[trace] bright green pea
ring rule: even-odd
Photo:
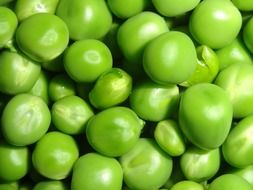
[[[15,7],[14,9],[19,21],[21,21],[30,16],[39,13],[49,13],[54,14],[59,0],[23,0],[19,0],[15,3]]]
[[[164,85],[158,84],[152,81],[146,80],[145,81],[138,84],[133,88],[132,92],[129,97],[130,107],[136,112],[138,116],[145,120],[152,121],[160,121],[167,118],[172,116],[175,112],[177,109],[178,104],[179,100],[179,90],[178,86],[172,84]]]
[[[48,181],[43,181],[39,182],[34,186],[33,190],[67,190],[69,189],[66,184],[62,181],[56,181],[50,180],[52,181],[46,180]]]
[[[29,94],[20,94],[15,96],[9,101],[4,109],[2,114],[1,121],[3,135],[8,143],[18,146],[23,146],[32,144],[39,140],[47,131],[51,122],[51,118],[50,111],[46,103],[40,97]]]
[[[231,0],[232,2],[239,10],[244,11],[252,11],[253,9],[253,2],[250,0]]]
[[[42,70],[40,73],[39,77],[32,88],[27,92],[33,95],[39,96],[40,97],[44,100],[46,104],[49,104],[48,86],[49,80],[47,74]]]
[[[67,27],[63,20],[56,16],[52,14],[48,13],[38,13],[33,15],[28,17],[28,18],[21,22],[16,31],[16,40],[19,47],[24,53],[32,59],[39,62],[45,62],[50,61],[54,59],[60,55],[64,51],[68,44],[69,40],[69,32]]]
[[[68,96],[62,98],[54,103],[51,110],[52,117],[52,121],[55,127],[66,134],[71,134],[69,135],[84,133],[86,128],[86,125],[88,121],[94,114],[91,108],[86,101],[77,96]]]
[[[119,27],[117,35],[117,41],[122,52],[122,53],[127,60],[134,63],[141,64],[142,60],[142,54],[145,47],[148,43],[150,41],[161,34],[168,31],[169,30],[165,21],[164,18],[157,14],[153,12],[147,11],[145,11],[129,18]]]
[[[128,73],[123,70],[119,68],[112,68],[101,75],[99,76],[89,94],[89,99],[92,105],[97,108],[99,109],[103,109],[118,105],[126,100],[130,94],[132,89],[132,78]]]
[[[233,4],[230,0],[203,0],[193,11],[190,17],[189,25],[190,31],[192,35],[200,44],[208,46],[215,49],[224,47],[232,42],[237,36],[241,28],[242,24],[242,17],[239,11]]]
[[[236,63],[240,63],[253,64],[252,57],[249,52],[245,45],[242,41],[241,38],[237,37],[232,43],[216,51],[216,56],[217,54],[220,64],[220,70],[221,70],[227,67],[232,64]]]
[[[127,152],[135,145],[139,138],[142,130],[144,126],[144,121],[138,118],[135,112],[129,108],[120,106],[108,108],[98,113],[89,120],[86,129],[86,134],[89,144],[98,152],[104,155],[109,156],[115,157],[123,155]]]
[[[249,50],[252,54],[253,52],[253,38],[251,34],[252,34],[253,30],[253,18],[251,17],[246,23],[242,30],[243,30],[243,40],[246,46]]]
[[[130,189],[147,190],[156,190],[162,186],[169,178],[171,174],[173,165],[171,157],[163,151],[160,148],[153,139],[145,138],[140,138],[133,148],[124,155],[120,157],[120,162],[123,169],[124,177],[124,181]]]
[[[164,120],[159,122],[158,122],[155,128],[154,135],[154,137],[158,145],[166,152],[171,156],[179,156],[183,154],[186,148],[185,141],[183,136],[180,130],[178,125],[175,121],[171,120]]]
[[[76,89],[74,81],[67,75],[63,73],[59,73],[61,74],[54,75],[54,77],[49,81],[48,92],[50,100],[55,101],[56,101],[64,97],[65,97],[77,94],[76,93]]]
[[[180,161],[180,165],[183,173],[186,178],[186,179],[198,182],[202,182],[211,178],[218,172],[220,165],[220,153],[218,147],[217,149],[207,150],[203,150],[199,148],[195,147],[189,147],[183,155],[181,156]]]
[[[241,177],[233,174],[223,174],[214,179],[211,183],[208,189],[209,190],[239,190],[237,189],[244,190],[251,190],[252,188],[248,182]]]
[[[77,41],[70,45],[66,51],[64,57],[64,67],[66,71],[73,80],[77,82],[94,82],[102,73],[107,71],[112,68],[112,55],[108,47],[102,42],[98,40],[92,39],[88,39],[84,40]]]
[[[229,96],[231,103],[232,101],[233,109],[233,116],[236,118],[242,118],[247,116],[253,114],[253,107],[250,105],[253,105],[253,65],[249,64],[244,64],[236,63],[238,64],[233,64],[229,66],[220,72],[217,77],[214,83],[224,89]]]
[[[18,184],[19,183],[15,181],[15,182],[0,183],[0,189],[7,190],[19,190]]]
[[[35,147],[32,153],[32,161],[33,165],[38,172],[43,176],[55,180],[59,180],[67,178],[70,174],[73,166],[75,162],[79,156],[79,152],[78,147],[73,137],[69,135],[59,132],[55,131],[53,132],[48,132],[37,142]]]
[[[183,180],[185,181],[181,181],[172,186],[170,190],[204,190],[204,187],[198,183],[194,182],[195,181]]]
[[[251,135],[253,131],[253,115],[246,117],[239,121],[237,125],[233,128],[232,129],[223,145],[222,144],[222,149],[223,155],[225,159],[230,165],[235,167],[242,168],[247,166],[251,164],[253,164],[253,142],[251,138]]]
[[[121,167],[118,161],[114,158],[104,156],[97,153],[87,153],[79,158],[76,162],[73,169],[73,173],[71,181],[71,189],[74,190],[81,190],[85,189],[90,190],[96,190],[100,189],[107,190],[120,190],[122,189],[123,177],[123,172]]]
[[[164,16],[171,17],[172,17],[176,16],[181,15],[190,11],[196,7],[199,4],[200,0],[190,0],[186,1],[182,0],[152,0],[152,2],[154,6],[159,13]]]
[[[179,85],[186,86],[190,86],[199,83],[207,82],[211,83],[215,78],[218,73],[219,69],[219,60],[215,52],[207,46],[203,45],[198,47],[197,48],[196,50],[198,59],[197,62],[197,66],[192,76],[182,83]]]
[[[107,2],[110,9],[113,14],[120,18],[125,19],[133,16],[137,14],[142,12],[147,6],[149,2],[147,1],[149,0],[126,0],[123,2],[120,0],[108,0]]]
[[[0,43],[0,49],[4,47],[5,46],[7,46],[9,41],[12,40],[13,37],[18,24],[18,21],[16,16],[14,12],[10,9],[6,7],[0,7]]]
[[[19,147],[8,144],[4,142],[0,142],[0,178],[1,180],[10,181],[14,181],[22,179],[28,172],[29,171],[30,161],[30,156],[29,152],[28,147],[25,146]],[[0,188],[1,190],[1,185]]]
[[[243,168],[234,168],[234,169],[231,173],[239,176],[243,178],[250,183],[253,188],[253,165],[248,165],[250,166],[247,166]]]
[[[56,15],[63,19],[67,25],[70,33],[70,38],[74,40],[91,39],[99,39],[103,37],[110,29],[112,22],[112,16],[104,0],[87,0],[83,1],[77,0],[61,0],[59,3],[56,11]]]
[[[214,149],[219,147],[225,140],[230,130],[232,122],[232,118],[233,114],[232,104],[227,93],[220,87],[216,85],[208,83],[200,83],[187,88],[183,93],[180,100],[179,111],[179,125],[182,130],[183,134],[188,138],[190,142],[199,147],[205,149]]]
[[[185,34],[181,32],[175,31],[170,31],[172,32],[167,32],[159,36],[150,42],[146,47],[143,54],[143,66],[145,71],[150,78],[154,81],[158,83],[165,84],[178,84],[188,79],[193,73],[197,65],[197,55],[194,44],[190,38]]]
[[[2,74],[0,76],[0,91],[7,94],[14,95],[19,93],[23,93],[28,91],[31,89],[38,79],[40,74],[41,69],[40,65],[28,59],[21,54],[4,50],[4,51],[0,52],[0,58],[1,62],[0,66],[0,70]]]

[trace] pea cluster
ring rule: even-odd
[[[253,190],[253,0],[52,0],[0,0],[0,190]]]

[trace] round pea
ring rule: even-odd
[[[237,189],[244,190],[251,190],[252,188],[248,182],[241,177],[234,174],[223,174],[214,179],[211,183],[208,189],[209,190],[221,190],[219,189],[226,190],[239,190]]]
[[[46,103],[40,97],[29,94],[18,94],[11,99],[4,108],[1,119],[2,129],[3,135],[7,141],[11,144],[18,146],[23,146],[32,144],[39,140],[47,131],[51,122],[51,118],[50,111]]]
[[[49,13],[54,14],[59,0],[32,0],[34,1],[26,0],[19,0],[15,3],[15,7],[14,9],[19,21],[21,21],[30,16],[39,13]]]
[[[98,113],[89,120],[86,129],[86,134],[89,144],[98,152],[104,155],[108,156],[117,157],[122,155],[129,151],[136,143],[140,136],[142,129],[144,126],[144,121],[139,118],[134,111],[129,108],[120,106],[108,108]]]
[[[232,129],[223,145],[222,144],[222,149],[223,155],[225,159],[230,165],[235,167],[242,168],[247,166],[253,164],[253,153],[252,146],[253,148],[253,143],[251,139],[251,135],[250,135],[253,131],[253,116],[251,115],[252,116],[245,117],[233,128]]]
[[[56,181],[52,180],[45,180],[47,181],[42,181],[37,183],[33,188],[33,190],[68,190],[68,188],[66,184],[64,182],[59,180],[60,181],[54,180]]]
[[[51,111],[52,117],[52,121],[55,127],[66,134],[70,134],[71,135],[76,134],[80,134],[84,132],[88,121],[94,114],[91,108],[86,101],[77,96],[67,96],[55,102],[52,107]]]
[[[220,165],[220,153],[218,147],[217,149],[207,150],[203,150],[199,148],[195,147],[191,146],[193,147],[189,147],[181,157],[180,160],[180,165],[183,173],[186,178],[186,179],[198,182],[202,182],[206,180],[210,179],[218,172]]]
[[[14,95],[20,93],[24,93],[30,90],[34,85],[38,79],[41,71],[41,67],[39,64],[32,61],[28,59],[21,54],[4,50],[4,51],[0,52],[0,61],[1,59],[0,69],[3,74],[0,75],[0,91],[7,94]]]
[[[56,131],[46,133],[37,143],[32,153],[32,161],[33,165],[38,172],[43,176],[55,180],[59,180],[67,178],[70,174],[73,166],[75,162],[79,156],[79,152],[78,147],[73,137],[69,135]]]
[[[152,81],[146,80],[134,86],[129,98],[130,106],[137,114],[140,117],[145,120],[152,121],[160,121],[169,117],[173,116],[177,109],[179,100],[179,89],[177,85],[172,84],[164,85],[158,84]]]
[[[251,34],[253,30],[253,18],[251,17],[247,22],[243,28],[243,40],[246,46],[251,53],[253,53],[253,38]]]
[[[243,168],[234,168],[232,172],[231,173],[239,176],[243,178],[250,183],[253,188],[253,165],[249,165]]]
[[[191,39],[185,34],[181,32],[175,31],[171,31],[163,34],[159,36],[150,42],[146,47],[143,54],[143,66],[145,71],[150,78],[154,81],[158,83],[165,84],[178,84],[188,79],[193,73],[197,65],[197,56],[196,52],[195,47]]]
[[[226,138],[230,130],[232,122],[232,118],[233,114],[232,104],[227,93],[220,87],[216,85],[208,83],[199,83],[187,88],[183,93],[180,100],[179,111],[179,125],[182,130],[183,134],[188,138],[190,142],[199,147],[205,149],[213,149],[217,148],[222,145]]]
[[[73,80],[77,82],[94,82],[102,73],[107,71],[112,68],[112,55],[108,47],[102,42],[98,40],[92,39],[85,39],[87,40],[82,40],[74,42],[73,44],[69,46],[65,53],[63,63],[64,63],[64,67],[66,71]]]
[[[54,101],[54,102],[64,97],[65,97],[77,94],[76,93],[76,89],[74,81],[67,75],[65,73],[61,73],[53,76],[49,82],[48,91],[48,93],[50,100]]]
[[[197,5],[190,17],[189,26],[190,31],[192,35],[200,44],[209,46],[211,48],[218,49],[230,44],[238,35],[242,25],[242,17],[240,12],[230,0],[204,0]]]
[[[159,13],[164,16],[171,17],[178,16],[186,13],[190,11],[196,7],[199,4],[200,0],[190,0],[186,1],[182,0],[152,0],[152,2],[154,6]]]
[[[2,141],[3,142],[0,142],[0,180],[9,181],[16,181],[21,179],[28,173],[30,164],[30,156],[28,147],[25,146],[19,147],[8,144]],[[1,190],[1,185],[0,188]]]
[[[103,0],[87,0],[83,1],[77,0],[61,0],[57,6],[56,15],[63,19],[67,25],[69,30],[70,37],[72,40],[93,39],[99,39],[103,37],[110,29],[112,22],[112,16],[109,10],[105,1]]]
[[[172,186],[170,190],[204,190],[204,187],[198,183],[194,182],[195,181],[184,180],[182,181],[181,181]]]
[[[158,122],[155,128],[154,133],[154,137],[158,145],[166,152],[171,156],[178,156],[182,155],[185,151],[186,147],[185,142],[185,140],[180,130],[178,124],[173,120],[168,120],[170,119],[166,120],[165,120]]]
[[[0,8],[0,28],[0,49],[7,45],[7,44],[13,37],[18,24],[17,16],[15,14],[12,10],[6,7],[2,6]]]
[[[117,37],[117,41],[120,49],[122,53],[127,60],[131,62],[138,63],[138,64],[142,62],[142,54],[145,47],[148,43],[150,41],[161,34],[168,31],[169,30],[165,21],[163,17],[159,16],[161,15],[149,11],[145,11],[129,18],[122,24],[120,26],[118,30]]]
[[[89,93],[89,99],[92,105],[97,108],[99,109],[103,109],[118,105],[118,104],[122,103],[127,99],[131,92],[132,88],[132,78],[128,73],[123,70],[119,68],[113,68],[99,76],[94,85],[94,86]]]
[[[239,10],[244,11],[252,11],[253,9],[253,2],[250,0],[231,0],[233,3]]]
[[[253,107],[251,106],[253,103],[253,65],[249,64],[243,64],[237,63],[229,66],[221,71],[218,75],[214,83],[224,89],[229,96],[229,98],[233,106],[233,116],[236,118],[242,118],[247,116],[253,114]]]
[[[138,189],[142,190],[147,189],[154,190],[160,188],[169,178],[172,172],[173,162],[170,156],[160,149],[160,148],[153,139],[145,138],[140,138],[133,148],[125,154],[119,158],[123,171],[124,177],[124,181],[130,189]]]
[[[16,40],[19,47],[24,53],[32,59],[39,62],[45,62],[50,61],[59,56],[64,51],[68,44],[69,40],[69,32],[67,27],[65,23],[60,18],[55,15],[48,13],[38,13],[28,17],[28,18],[21,22],[16,31]]]
[[[76,162],[73,168],[73,174],[71,180],[71,189],[74,190],[84,190],[82,189],[96,190],[100,189],[107,190],[121,190],[123,181],[123,172],[121,167],[118,161],[114,158],[104,156],[97,153],[91,153],[93,152],[82,155]]]

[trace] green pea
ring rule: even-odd
[[[28,173],[30,164],[30,156],[29,152],[28,147],[25,146],[19,147],[8,144],[4,142],[0,142],[0,180],[9,181],[16,181],[21,179]],[[1,186],[0,184],[0,188],[1,190]]]
[[[61,74],[54,75],[54,77],[49,81],[48,92],[50,100],[55,101],[56,101],[64,97],[65,97],[77,94],[76,93],[76,89],[74,81],[67,75],[63,73],[59,73]]]
[[[102,42],[98,40],[92,39],[83,40],[77,41],[70,45],[66,51],[64,57],[64,67],[66,71],[73,80],[77,82],[94,82],[102,73],[107,71],[112,68],[112,55],[108,47]]]
[[[97,108],[99,109],[103,109],[118,105],[126,100],[130,94],[132,89],[132,77],[127,73],[123,70],[119,68],[112,68],[101,75],[99,76],[89,94],[89,99],[92,105]]]
[[[14,12],[10,9],[6,7],[0,7],[0,43],[0,49],[8,45],[9,41],[12,40],[13,37],[18,24],[18,21],[16,16]]]
[[[0,183],[0,189],[7,190],[19,190],[18,184],[19,183],[15,181],[15,182]]]
[[[108,0],[108,5],[112,13],[118,17],[124,19],[131,17],[137,14],[142,12],[147,6],[149,2],[147,1],[149,0],[126,0],[123,2],[119,0]]]
[[[230,0],[204,0],[197,5],[190,17],[189,26],[190,31],[192,35],[195,39],[197,41],[201,44],[215,49],[224,47],[232,42],[238,35],[242,25],[242,17],[240,11],[234,5]]]
[[[38,172],[43,176],[55,180],[59,180],[67,178],[70,174],[73,166],[75,162],[79,156],[79,151],[76,143],[73,137],[69,135],[59,132],[55,131],[53,132],[48,132],[37,142],[35,147],[32,153],[32,161],[33,165]]]
[[[219,60],[215,52],[210,48],[207,46],[203,45],[198,47],[197,46],[196,52],[197,50],[197,55],[198,59],[197,62],[197,66],[192,76],[182,83],[179,85],[186,86],[186,87],[189,86],[199,83],[207,82],[208,83],[214,82],[213,81],[217,75],[219,70]]]
[[[0,69],[3,74],[0,75],[0,91],[7,94],[14,95],[19,93],[23,93],[29,91],[34,85],[38,79],[40,74],[41,69],[40,65],[28,59],[21,54],[5,50],[1,52],[0,53],[0,61],[1,59]]]
[[[242,118],[247,116],[253,114],[253,107],[251,106],[253,103],[253,65],[249,64],[243,64],[237,63],[229,66],[220,72],[217,77],[214,83],[224,89],[229,96],[230,101],[232,102],[233,108],[233,116],[236,118]]]
[[[70,38],[74,40],[91,39],[99,39],[103,37],[110,29],[112,22],[112,16],[104,0],[87,0],[83,1],[77,0],[61,0],[57,6],[56,15],[63,19],[67,25],[70,33]]]
[[[39,97],[29,94],[20,94],[13,97],[7,104],[3,111],[1,119],[2,129],[3,135],[7,141],[11,144],[18,146],[23,146],[32,144],[38,141],[47,131],[49,127],[51,121],[51,117],[49,109],[46,103]]]
[[[123,169],[124,181],[129,188],[132,189],[145,190],[147,189],[152,190],[156,190],[164,184],[169,178],[171,174],[173,165],[171,157],[163,151],[160,148],[153,139],[145,138],[140,138],[133,148],[125,154],[120,157],[120,162]]]
[[[119,27],[117,35],[117,41],[121,51],[124,56],[128,61],[136,63],[141,64],[142,60],[142,54],[145,47],[148,43],[150,41],[161,34],[168,31],[169,30],[165,21],[164,18],[157,14],[153,12],[147,11],[145,11],[129,18]]]
[[[240,37],[237,37],[232,43],[216,51],[216,56],[217,54],[220,64],[220,70],[221,70],[227,67],[232,64],[236,63],[240,63],[253,64],[252,57],[249,52],[245,45]]]
[[[183,154],[186,148],[185,141],[183,136],[180,130],[178,125],[175,121],[171,120],[164,120],[159,122],[158,122],[155,128],[154,135],[154,137],[158,145],[166,152],[171,156],[179,156]]]
[[[223,174],[214,179],[211,183],[208,189],[209,190],[221,190],[219,189],[226,190],[239,190],[237,189],[244,190],[251,190],[252,188],[248,182],[241,177],[233,174]]]
[[[232,118],[233,114],[232,104],[227,93],[220,87],[216,85],[208,83],[200,83],[187,88],[183,93],[180,100],[179,111],[179,125],[182,130],[183,134],[188,138],[190,142],[199,147],[205,149],[213,149],[217,148],[222,145],[226,138],[230,130],[232,122]]]
[[[223,145],[222,144],[222,149],[223,155],[226,161],[231,165],[235,167],[242,168],[247,166],[251,164],[253,164],[253,153],[252,149],[253,145],[250,134],[252,133],[253,129],[253,115],[246,117],[239,121],[237,125],[233,128],[232,129]]]
[[[188,79],[193,73],[197,65],[197,54],[193,43],[191,39],[184,33],[175,31],[170,31],[172,32],[167,32],[159,36],[150,42],[146,47],[143,54],[143,66],[145,71],[150,78],[154,81],[158,83],[165,84],[178,84]]]
[[[16,31],[16,40],[19,47],[24,53],[32,59],[39,62],[45,62],[50,61],[54,59],[60,55],[64,51],[68,44],[69,40],[69,32],[67,27],[63,20],[55,15],[48,13],[38,13],[28,17],[28,18],[21,22]]]
[[[88,121],[94,114],[92,110],[86,101],[77,96],[68,96],[62,98],[54,103],[51,110],[52,117],[52,121],[55,127],[66,134],[70,134],[71,135],[84,133],[86,128],[86,125]]]
[[[158,84],[154,82],[147,80],[144,81],[139,83],[140,84],[135,85],[129,98],[130,106],[137,114],[140,117],[145,120],[152,121],[160,121],[169,117],[173,116],[173,115],[177,109],[178,104],[179,100],[179,90],[178,86],[172,84],[164,85]]]
[[[130,109],[126,107],[118,106],[108,108],[98,113],[93,117],[89,120],[86,129],[86,134],[89,144],[98,152],[104,155],[108,156],[117,157],[122,155],[129,151],[136,143],[140,137],[141,131],[144,126],[144,121],[138,118],[135,112]]]
[[[152,0],[152,2],[156,9],[161,15],[169,17],[173,17],[176,16],[181,15],[190,11],[196,7],[199,4],[200,0],[190,0],[186,1],[182,0]]]
[[[97,153],[92,153],[92,152],[84,155],[79,158],[76,162],[73,168],[73,174],[71,180],[71,189],[74,190],[84,190],[82,189],[96,190],[100,189],[107,190],[120,190],[122,189],[123,177],[123,172],[121,167],[118,161],[114,158],[104,156]]]
[[[189,180],[190,180],[198,182],[202,182],[206,180],[210,179],[218,172],[220,165],[220,153],[218,147],[217,149],[207,150],[203,150],[199,148],[192,146],[193,147],[189,147],[181,157],[180,160],[180,165],[183,173],[185,177]]]
[[[66,187],[68,186],[62,181],[58,181],[50,180],[52,181],[46,180],[48,181],[42,181],[38,183],[34,186],[33,190],[67,190],[70,189]]]
[[[181,181],[172,186],[173,187],[169,190],[204,190],[204,187],[198,183],[194,182],[195,181],[183,180],[185,181]]]
[[[20,21],[21,21],[30,16],[39,13],[49,13],[54,14],[59,0],[32,0],[34,1],[26,0],[18,0],[15,4],[15,13]]]
[[[244,11],[252,11],[253,9],[253,2],[250,0],[231,0],[233,3],[239,10]]]
[[[246,46],[249,50],[252,54],[253,52],[253,39],[251,35],[251,34],[253,30],[253,18],[251,17],[246,23],[242,30],[243,30],[243,40]]]
[[[249,165],[243,168],[234,168],[234,169],[231,173],[239,176],[243,178],[250,183],[253,188],[253,165]]]

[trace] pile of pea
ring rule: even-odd
[[[253,190],[253,0],[52,0],[0,0],[0,186],[0,190]]]

